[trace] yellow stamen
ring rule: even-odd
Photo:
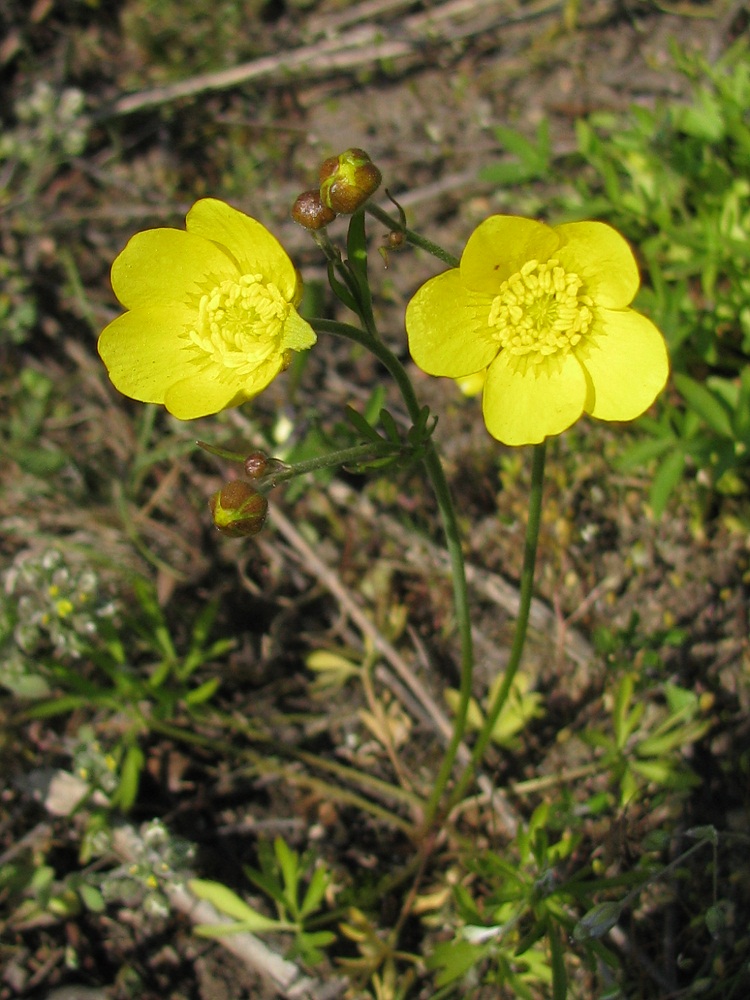
[[[239,375],[251,375],[264,360],[279,351],[283,329],[290,307],[274,283],[263,284],[262,275],[245,275],[236,280],[226,280],[201,297],[196,327],[188,332],[189,340],[200,349],[199,361],[203,364],[213,364],[226,368]]]
[[[503,283],[491,306],[488,321],[500,346],[516,357],[519,365],[525,369],[530,365],[539,365],[556,355],[563,356],[576,346],[589,332],[593,321],[592,302],[590,297],[581,293],[583,280],[574,272],[566,272],[555,258],[541,264],[535,260],[528,261],[522,268]]]

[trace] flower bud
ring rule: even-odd
[[[209,505],[215,525],[220,532],[229,537],[238,537],[251,536],[259,533],[263,526],[267,515],[268,503],[265,497],[247,483],[237,480],[226,484],[209,499]]]
[[[322,203],[338,214],[351,214],[364,203],[377,189],[382,181],[381,173],[364,150],[357,148],[351,148],[338,156],[327,159],[322,165],[320,171],[320,195]]]
[[[316,231],[330,224],[336,217],[336,213],[329,207],[322,202],[319,191],[311,190],[299,195],[292,206],[291,215],[294,221],[310,231]]]
[[[262,451],[258,450],[249,454],[245,460],[244,465],[245,474],[251,479],[257,479],[263,476],[268,469],[269,463],[269,457]]]

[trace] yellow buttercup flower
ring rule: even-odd
[[[200,417],[239,404],[258,394],[290,363],[291,353],[314,345],[316,334],[296,310],[302,296],[302,282],[286,252],[268,230],[255,220],[215,199],[199,200],[186,218],[186,231],[163,228],[135,234],[112,265],[112,286],[118,299],[127,311],[107,326],[100,335],[98,349],[115,387],[125,395],[143,402],[163,403],[172,415],[184,420]]]
[[[498,440],[511,446],[536,443],[571,426],[585,412],[596,418],[613,421],[633,420],[648,408],[665,385],[669,368],[665,340],[651,321],[629,307],[639,286],[639,273],[630,247],[617,231],[600,222],[578,222],[552,227],[531,219],[500,215],[488,218],[471,234],[458,267],[432,278],[420,288],[407,306],[406,325],[412,359],[428,374],[461,379],[486,371],[483,393],[483,412],[488,431]]]

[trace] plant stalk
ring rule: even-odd
[[[532,464],[532,477],[529,501],[529,509],[524,548],[524,557],[520,583],[519,610],[511,653],[502,684],[497,693],[478,736],[469,762],[450,796],[451,809],[461,801],[480,764],[491,738],[497,720],[506,703],[514,680],[519,668],[526,638],[533,591],[533,586],[541,515],[544,471],[546,452],[546,441],[534,446]]]
[[[394,218],[378,206],[369,201],[365,207],[366,212],[381,222],[392,231],[402,233],[408,243],[426,251],[450,267],[459,267],[460,259],[445,250],[437,244],[404,225],[399,219]]]
[[[459,747],[465,731],[468,708],[471,696],[474,660],[469,602],[464,560],[455,508],[443,467],[434,443],[431,439],[427,442],[422,460],[431,483],[440,512],[451,564],[455,611],[461,647],[460,695],[451,738],[447,747],[431,794],[425,806],[423,821],[425,829],[432,824],[451,774]],[[316,331],[336,334],[352,340],[368,349],[384,365],[396,382],[412,422],[416,424],[420,420],[421,409],[408,374],[399,360],[376,336],[357,327],[331,320],[316,319],[309,321]]]

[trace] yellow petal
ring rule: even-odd
[[[585,284],[583,291],[601,305],[613,309],[623,309],[631,303],[640,285],[639,271],[632,251],[626,240],[612,227],[600,222],[577,222],[554,227],[563,242],[555,254],[566,270],[576,272],[583,280]]]
[[[514,367],[512,355],[503,351],[489,368],[483,396],[483,414],[489,432],[501,442],[513,446],[539,443],[547,437],[561,433],[581,416],[586,398],[587,386],[583,370],[572,353],[556,363],[531,367],[523,375]]]
[[[265,280],[275,283],[287,301],[292,302],[297,294],[298,276],[290,259],[279,242],[261,223],[217,199],[208,198],[197,201],[188,213],[186,224],[189,232],[221,244],[234,257],[241,274],[261,274]]]
[[[134,399],[145,402],[162,402],[169,387],[178,379],[192,373],[195,354],[180,337],[180,333],[195,322],[195,312],[184,305],[173,304],[169,306],[128,312],[117,318],[102,331],[98,344],[98,351],[109,373],[111,381],[120,392]]]
[[[237,393],[235,384],[227,384],[219,380],[211,381],[206,371],[174,383],[165,396],[164,402],[168,411],[180,420],[189,420],[217,413],[231,405]]]
[[[283,368],[283,355],[275,354],[261,364],[249,375],[238,377],[235,372],[222,366],[212,365],[174,383],[165,394],[164,402],[168,411],[180,420],[188,420],[216,413],[226,408],[240,405],[264,390]]]
[[[429,280],[416,293],[407,306],[405,321],[411,355],[417,365],[428,374],[455,378],[471,374],[485,368],[497,353],[498,347],[488,323],[492,297],[470,291],[464,286],[458,269],[452,269]]]
[[[206,289],[225,279],[237,277],[238,271],[230,257],[217,246],[198,236],[176,229],[153,229],[134,235],[113,263],[111,278],[115,294],[125,308],[134,309],[193,299],[197,301]]]
[[[290,308],[282,333],[281,350],[292,350],[299,351],[307,349],[316,343],[316,335],[310,324],[301,317],[294,308]]]
[[[461,278],[469,288],[495,296],[500,285],[530,260],[546,261],[554,254],[560,241],[555,230],[536,220],[513,216],[496,215],[489,218],[479,225],[472,234],[464,250],[460,263]]]
[[[468,397],[472,397],[480,394],[483,390],[486,379],[486,368],[480,371],[457,379],[456,383],[463,394]]]
[[[585,409],[594,417],[606,420],[632,420],[645,412],[665,386],[669,371],[668,357],[664,338],[652,322],[634,310],[616,311],[601,309],[597,321],[596,334],[577,355],[590,381],[590,390]]]

